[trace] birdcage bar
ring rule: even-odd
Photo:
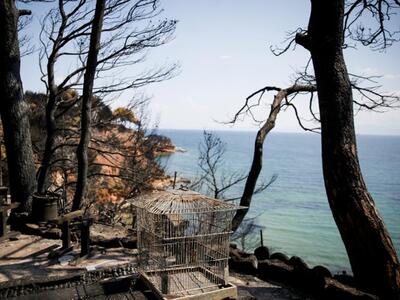
[[[163,295],[185,296],[219,290],[228,284],[229,239],[231,232],[231,222],[237,206],[221,201],[209,198],[194,192],[178,191],[169,191],[159,192],[136,202],[136,217],[138,236],[138,263],[146,279]]]
[[[164,270],[155,270],[145,273],[154,286],[165,294],[184,295],[189,295],[194,293],[192,292],[205,292],[225,284],[225,282],[219,277],[215,275],[214,270],[208,270],[201,267],[183,267],[179,268],[175,268],[167,272]],[[167,275],[169,280],[164,280],[164,282],[169,282],[163,286],[163,274]]]

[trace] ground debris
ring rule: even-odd
[[[240,300],[251,300],[255,299],[264,300],[312,300],[313,298],[307,295],[304,295],[298,292],[285,287],[274,284],[260,279],[254,276],[241,274],[235,272],[231,272],[230,282],[237,286],[238,290],[238,296]]]
[[[48,259],[48,255],[51,249],[55,247],[61,247],[61,240],[46,239],[42,237],[27,235],[21,235],[19,240],[0,243],[0,282],[24,278],[48,277],[57,276],[62,276],[70,274],[74,274],[78,271],[89,269],[93,269],[93,265],[97,269],[102,268],[130,263],[134,263],[136,259],[135,251],[130,249],[118,248],[109,249],[102,252],[98,251],[88,259],[84,260],[77,265],[72,265],[65,261],[65,259],[61,259],[61,263],[56,259]],[[67,255],[79,255],[79,245],[75,245],[75,251]]]

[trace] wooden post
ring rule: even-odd
[[[7,225],[8,209],[6,208],[7,204],[7,195],[8,189],[9,188],[0,186],[0,237],[2,237],[6,235],[7,231]],[[0,157],[1,155],[1,150],[0,151]],[[0,147],[1,149],[1,144],[0,143]],[[1,170],[1,165],[0,168]],[[1,177],[1,173],[0,175]]]
[[[2,237],[6,235],[7,231],[7,211],[5,210],[1,210],[0,213],[0,237]]]
[[[177,172],[176,170],[174,173],[173,188],[174,190],[176,185]]]
[[[71,237],[70,222],[71,221],[67,220],[63,222],[61,227],[62,235],[62,249],[66,249],[70,247],[71,245]]]
[[[81,252],[80,256],[82,257],[88,255],[90,250],[90,227],[91,223],[90,220],[86,219],[82,221],[81,228]]]
[[[133,230],[137,229],[136,223],[137,219],[137,211],[133,204],[131,204],[132,221],[132,228]]]
[[[2,146],[3,142],[4,141],[0,140],[0,186],[4,185],[3,184],[3,180],[2,176],[3,178],[2,162]],[[0,203],[1,205],[1,201]]]
[[[166,271],[162,271],[161,276],[161,292],[164,294],[168,294],[168,273]]]
[[[163,269],[161,272],[161,290],[162,294],[168,294],[169,286],[168,273],[166,270],[167,263],[166,262],[166,257],[163,257],[161,263],[161,268]]]
[[[264,245],[263,240],[263,232],[261,228],[260,230],[260,237],[261,247],[265,246]]]

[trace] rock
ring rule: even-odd
[[[259,246],[261,247],[256,248],[254,252],[254,254],[257,258],[259,260],[264,260],[269,258],[269,250],[268,248],[264,246]]]
[[[331,278],[332,276],[331,272],[325,267],[324,266],[318,265],[319,266],[315,266],[312,270],[313,273],[318,276]]]
[[[312,288],[312,276],[310,268],[308,266],[303,259],[297,256],[292,256],[287,263],[292,266],[293,266],[293,285],[298,289],[304,291],[310,291]]]
[[[231,249],[237,249],[237,244],[233,243],[231,243],[230,246]]]
[[[308,265],[307,265],[303,259],[297,256],[293,256],[289,259],[288,263],[296,268],[303,269],[309,269]]]
[[[282,261],[283,262],[287,262],[289,261],[289,257],[286,255],[282,253],[278,252],[274,253],[270,256],[270,259],[277,259]]]
[[[242,258],[250,258],[248,257],[253,256],[253,254],[244,252],[244,251],[239,250],[239,253]]]
[[[257,273],[258,263],[257,258],[253,255],[244,258],[239,255],[235,256],[231,256],[231,258],[229,261],[229,267],[241,273],[254,275]]]
[[[307,269],[307,271],[303,270],[302,274],[297,274],[297,276],[305,291],[309,291],[316,294],[320,294],[324,287],[325,283],[325,278],[329,276],[330,274],[329,270],[322,266],[318,266],[311,269]]]
[[[354,277],[350,275],[349,276],[346,272],[342,272],[344,273],[333,276],[333,278],[344,284],[355,287],[355,284]]]
[[[229,257],[236,260],[240,260],[242,257],[238,249],[236,248],[230,248],[229,255],[231,256]]]
[[[287,284],[293,284],[294,277],[293,273],[294,267],[278,259],[271,259],[258,262],[258,273],[260,278],[266,280],[272,280],[277,282],[281,282]]]

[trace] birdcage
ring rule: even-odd
[[[234,287],[228,283],[228,275],[229,243],[231,231],[231,224],[234,213],[239,207],[229,203],[206,197],[192,191],[170,190],[156,192],[136,201],[137,213],[138,248],[138,261],[139,267],[144,277],[163,298],[178,297],[190,298],[196,295],[228,289]],[[236,296],[236,287],[233,292]]]

